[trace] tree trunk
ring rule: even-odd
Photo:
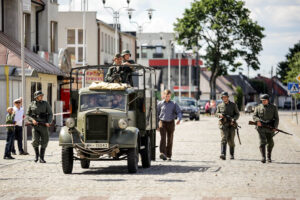
[[[216,80],[217,76],[212,73],[210,81],[210,99],[212,100],[216,100]]]
[[[216,100],[216,80],[218,76],[219,68],[217,66],[213,66],[212,68],[210,80],[209,85],[210,83],[210,99],[212,100]]]

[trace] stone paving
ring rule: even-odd
[[[30,156],[15,156],[15,160],[10,161],[0,158],[0,199],[24,199],[28,200],[47,199],[61,199],[65,200],[72,199],[92,200],[97,199],[137,200],[202,199],[208,200],[243,199],[300,199],[300,127],[291,121],[289,116],[285,113],[281,113],[280,128],[293,133],[294,137],[280,134],[275,137],[275,145],[273,153],[273,163],[267,164],[260,163],[260,155],[258,147],[258,136],[253,126],[247,125],[252,115],[242,115],[239,122],[242,127],[240,134],[243,145],[239,145],[236,138],[236,159],[223,161],[219,159],[220,147],[220,135],[217,124],[217,119],[213,117],[203,116],[200,121],[185,121],[176,127],[173,156],[173,161],[163,161],[158,159],[152,163],[152,167],[147,169],[139,168],[138,174],[127,174],[126,161],[111,162],[107,161],[99,162],[92,162],[90,169],[81,169],[80,163],[76,160],[72,175],[64,175],[61,168],[61,149],[58,145],[58,141],[54,137],[50,142],[46,154],[47,164],[33,163],[33,149],[28,141]],[[0,155],[3,155],[5,141],[0,139]],[[157,144],[160,138],[158,132]]]

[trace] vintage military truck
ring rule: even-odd
[[[88,66],[73,68],[70,74],[72,81],[70,81],[70,93],[71,117],[66,120],[66,126],[62,127],[59,136],[59,145],[62,146],[62,169],[65,174],[72,173],[74,160],[80,160],[82,168],[89,168],[91,161],[112,160],[127,160],[128,173],[136,173],[138,169],[139,155],[141,156],[142,167],[147,168],[151,166],[151,160],[155,160],[156,136],[156,97],[155,92],[156,74],[153,68],[138,65],[134,65],[135,71],[133,74],[134,82],[134,86],[130,88],[127,84],[111,83],[93,83],[88,87],[79,79],[86,80],[85,75],[91,70],[103,72],[107,71],[108,66],[103,66]],[[81,83],[83,87],[80,88]]]

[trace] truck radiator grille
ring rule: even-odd
[[[108,116],[104,115],[88,115],[86,119],[86,140],[107,140],[108,138]]]

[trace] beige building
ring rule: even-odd
[[[57,25],[57,19],[58,5],[56,0],[33,0],[27,1],[29,9],[24,13],[24,31],[25,59],[25,73],[26,91],[25,96],[26,108],[33,99],[33,94],[36,90],[40,90],[45,94],[44,99],[48,101],[52,106],[53,111],[55,112],[55,102],[58,100],[59,80],[66,75],[58,68]],[[22,94],[21,79],[21,75],[20,26],[19,12],[20,8],[19,0],[0,0],[1,9],[0,10],[1,21],[0,30],[0,93],[3,94],[0,98],[0,110],[6,110],[6,107],[13,105],[13,100],[21,96]],[[0,124],[5,123],[5,111],[0,114]],[[0,132],[5,131],[5,128],[0,128]]]
[[[92,12],[88,11],[86,14],[86,61],[88,65],[93,65],[106,64],[111,63],[115,53],[115,31],[114,27],[96,18],[96,12]],[[59,20],[58,27],[58,48],[67,48],[71,54],[72,66],[81,66],[83,63],[83,33],[82,29],[83,25],[83,12],[79,11],[70,11],[66,12],[59,12],[58,15]],[[132,53],[132,59],[135,60],[136,39],[135,35],[118,31],[118,53],[120,50],[129,49]]]

